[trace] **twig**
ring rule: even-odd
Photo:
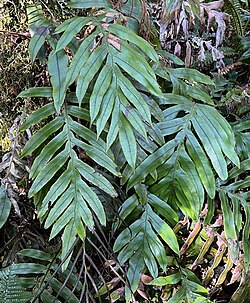
[[[0,33],[7,34],[5,35],[10,35],[23,36],[27,38],[31,38],[31,35],[28,33],[21,33],[5,30],[0,30]]]

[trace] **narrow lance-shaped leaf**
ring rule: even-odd
[[[44,185],[52,179],[52,178],[60,168],[64,165],[67,160],[68,156],[68,152],[66,148],[64,150],[58,154],[55,158],[48,163],[38,175],[35,180],[29,192],[29,197],[31,197],[35,194],[40,190],[41,190]]]
[[[64,122],[62,117],[58,116],[53,120],[39,130],[33,135],[25,146],[22,153],[22,157],[26,156],[26,155],[30,154],[34,151],[51,135],[61,128]]]
[[[214,86],[214,82],[206,75],[194,69],[180,68],[174,68],[176,69],[171,68],[167,68],[167,71],[175,77],[178,78],[183,79],[183,78],[187,80],[192,83],[194,81]]]
[[[114,57],[114,62],[121,67],[126,72],[137,81],[143,85],[146,88],[153,94],[159,96],[161,96],[161,91],[157,82],[156,79],[155,75],[152,75],[151,67],[145,68],[148,66],[142,62],[144,58],[141,59],[136,57],[129,47],[128,48],[124,42],[121,47],[121,51],[119,51],[115,52]]]
[[[1,185],[0,190],[0,229],[5,224],[9,216],[11,208],[11,202],[8,196],[7,197],[6,187],[5,185]]]
[[[64,259],[72,247],[76,238],[77,233],[76,230],[75,223],[74,225],[73,219],[71,219],[64,230],[62,237],[62,248],[61,259]],[[66,270],[70,261],[71,257],[73,253],[73,249],[71,253],[69,256],[65,261],[62,266],[62,271]]]
[[[171,140],[145,159],[140,165],[138,165],[134,173],[129,180],[128,185],[127,184],[128,188],[129,189],[141,181],[149,174],[166,161],[171,155],[174,149],[177,145],[179,141],[173,140]]]
[[[135,108],[130,105],[127,99],[121,91],[119,88],[117,97],[120,103],[120,106],[122,111],[124,115],[130,123],[132,127],[134,127],[136,131],[138,131],[147,141],[147,133],[146,129],[145,124]]]
[[[116,70],[117,80],[118,78],[118,84],[124,95],[129,98],[130,103],[131,103],[135,106],[142,116],[142,118],[148,122],[149,123],[151,123],[151,115],[149,107],[138,91],[133,85],[121,72],[118,67],[114,70]]]
[[[144,39],[135,34],[134,32],[127,28],[121,25],[117,24],[112,24],[108,27],[108,31],[114,34],[119,37],[122,37],[122,39],[127,40],[133,43],[139,47],[149,58],[155,62],[158,62],[158,56],[153,47]]]
[[[75,162],[76,167],[80,174],[89,182],[104,191],[112,197],[116,197],[118,195],[117,194],[113,187],[110,183],[105,177],[98,173],[91,167],[82,161],[81,161],[78,159],[76,159]]]
[[[109,131],[107,137],[107,149],[109,149],[114,142],[116,138],[119,131],[119,127],[120,111],[120,105],[118,100],[116,97],[116,99],[112,113],[111,123],[110,124]]]
[[[101,45],[94,50],[82,68],[79,75],[77,83],[76,93],[78,100],[79,104],[81,104],[89,85],[91,80],[93,79],[95,75],[98,71],[103,63],[107,55],[107,50],[105,45]]]
[[[187,136],[186,144],[188,152],[194,163],[197,171],[199,175],[201,181],[207,192],[209,196],[213,199],[215,195],[215,180],[213,172],[208,159],[202,148],[199,143],[195,136],[189,131],[188,130],[186,134]]]
[[[137,155],[137,145],[133,131],[129,123],[122,113],[120,116],[120,122],[119,139],[124,155],[130,166],[134,169],[135,167]]]
[[[108,120],[110,117],[112,113],[116,97],[116,87],[113,79],[109,87],[102,100],[102,102],[100,108],[99,114],[96,120],[97,136],[98,138],[104,129]]]
[[[48,205],[50,201],[51,205],[55,204],[54,203],[60,196],[68,187],[71,181],[72,177],[72,170],[69,169],[69,166],[61,175],[57,180],[51,187],[44,198],[41,206],[38,213],[38,217],[42,217],[46,212],[48,209]]]
[[[90,101],[90,114],[91,122],[93,123],[98,114],[103,101],[104,96],[108,89],[112,80],[112,71],[111,73],[112,68],[110,64],[108,58],[106,63],[100,72],[95,83],[94,88],[91,94]]]
[[[35,34],[31,39],[29,45],[29,53],[30,57],[32,60],[32,62],[34,62],[39,51],[44,44],[45,42],[45,37],[47,33],[47,27],[44,27],[43,32],[40,36],[40,34]]]
[[[68,2],[68,7],[73,8],[92,8],[93,6],[93,1],[91,0],[83,0],[85,1],[79,0],[75,0],[69,3]],[[94,2],[95,7],[107,8],[111,8],[109,0],[98,0]]]
[[[57,219],[67,211],[69,211],[70,214],[69,207],[72,203],[73,199],[74,199],[76,194],[74,185],[71,184],[67,191],[65,191],[52,207],[46,220],[45,223],[44,227],[47,228],[51,226]],[[66,222],[62,222],[63,226],[65,226]]]
[[[50,103],[40,108],[34,112],[29,116],[28,117],[25,122],[20,128],[21,131],[24,131],[33,125],[37,124],[51,115],[55,113],[54,103]]]
[[[200,107],[200,111],[198,111],[198,115],[199,115],[205,120],[207,124],[210,128],[216,135],[216,137],[221,148],[223,152],[233,163],[239,167],[240,167],[240,164],[239,159],[236,153],[234,148],[235,146],[235,141],[233,133],[231,129],[230,130],[230,126],[223,116],[220,115],[218,111],[214,110],[216,109],[209,106]]]
[[[229,250],[230,253],[233,259],[237,259],[238,255],[238,251],[237,236],[235,225],[234,216],[233,212],[230,207],[228,199],[225,193],[221,190],[219,192],[219,198],[220,198],[223,215],[223,220],[226,238],[228,242]]]
[[[147,210],[149,218],[150,221],[153,227],[156,231],[169,246],[175,253],[179,255],[179,247],[176,236],[173,231],[166,222],[163,221],[159,216],[154,213],[149,205],[147,205]]]
[[[62,35],[57,43],[56,50],[56,52],[60,50],[65,46],[69,44],[70,42],[79,31],[90,21],[91,21],[91,18],[82,17],[78,17],[71,21],[65,29],[64,33]],[[56,32],[58,32],[57,29]]]
[[[222,180],[226,180],[228,175],[227,169],[227,165],[223,155],[219,144],[218,141],[213,132],[201,117],[197,116],[193,116],[195,117],[192,117],[192,122],[196,132],[198,135],[203,144],[205,150],[212,163],[214,168]]]
[[[82,69],[82,68],[88,59],[90,55],[91,54],[90,49],[93,45],[96,33],[94,31],[93,33],[83,40],[73,58],[69,67],[68,72],[66,78],[66,87],[73,83],[76,79]]]
[[[52,87],[33,87],[21,92],[18,96],[19,97],[25,98],[32,97],[42,97],[49,98],[53,96],[52,93]]]
[[[175,284],[179,283],[180,279],[181,281],[181,276],[180,272],[173,274],[168,276],[162,277],[157,278],[150,282],[149,284],[151,285],[160,286],[164,286],[170,284]]]
[[[40,153],[35,159],[35,160],[32,165],[30,172],[30,178],[34,179],[37,175],[44,167],[47,163],[66,141],[67,139],[67,135],[66,126],[65,126],[63,131],[61,132],[56,136],[46,145],[44,147]]]
[[[51,81],[53,89],[53,94],[54,104],[55,108],[58,113],[60,112],[60,109],[64,101],[66,93],[65,85],[65,81],[68,69],[68,57],[65,51],[63,50],[59,50],[61,51],[55,52],[55,51],[51,53],[48,59],[48,70],[51,77]]]

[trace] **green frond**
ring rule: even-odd
[[[122,264],[129,260],[129,268],[127,274],[131,289],[127,288],[125,289],[127,302],[131,296],[131,292],[135,292],[138,287],[140,280],[141,273],[144,269],[146,267],[152,276],[156,278],[158,275],[158,267],[157,262],[164,272],[168,263],[166,263],[166,253],[163,245],[158,236],[160,236],[167,245],[177,254],[179,254],[179,250],[177,240],[174,233],[167,223],[158,216],[153,210],[149,204],[146,204],[141,216],[138,220],[122,231],[116,240],[114,246],[114,251],[119,252],[118,257],[119,262]],[[127,208],[128,203],[139,203],[135,196],[127,200],[121,210],[121,216],[125,219],[129,212],[125,207],[125,204]],[[130,213],[133,208],[130,207]]]
[[[231,15],[232,18],[231,19],[232,24],[235,30],[238,35],[242,36],[244,35],[243,24],[241,14],[241,5],[239,0],[228,0],[224,1],[224,11]]]

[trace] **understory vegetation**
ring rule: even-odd
[[[0,80],[1,97],[0,102],[1,177],[0,198],[0,302],[10,303],[119,302],[160,302],[164,303],[201,302],[249,302],[250,228],[250,174],[250,121],[249,117],[250,99],[250,13],[248,1],[235,0],[213,1],[178,0],[170,1],[121,0],[21,1],[4,1],[0,9],[5,14],[0,27],[1,43],[1,70],[4,76]]]

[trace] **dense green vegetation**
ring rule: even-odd
[[[249,245],[250,223],[249,188],[250,147],[249,122],[249,18],[248,1],[163,1],[155,2],[134,0],[122,1],[100,0],[95,2],[84,0],[74,0],[67,3],[63,1],[41,1],[27,5],[12,3],[21,12],[28,10],[22,34],[25,38],[19,63],[23,65],[24,52],[28,50],[31,62],[18,87],[12,94],[11,102],[17,102],[18,114],[11,114],[9,136],[1,136],[10,143],[4,149],[1,165],[0,222],[2,237],[0,281],[0,302],[170,302],[247,302],[249,289],[248,281],[250,257]],[[6,69],[6,76],[1,83],[3,92],[8,96],[10,71],[15,74],[15,69]],[[5,39],[2,48],[8,48],[6,35],[16,35],[5,23],[3,33]],[[28,77],[28,73],[39,73],[37,82]]]

